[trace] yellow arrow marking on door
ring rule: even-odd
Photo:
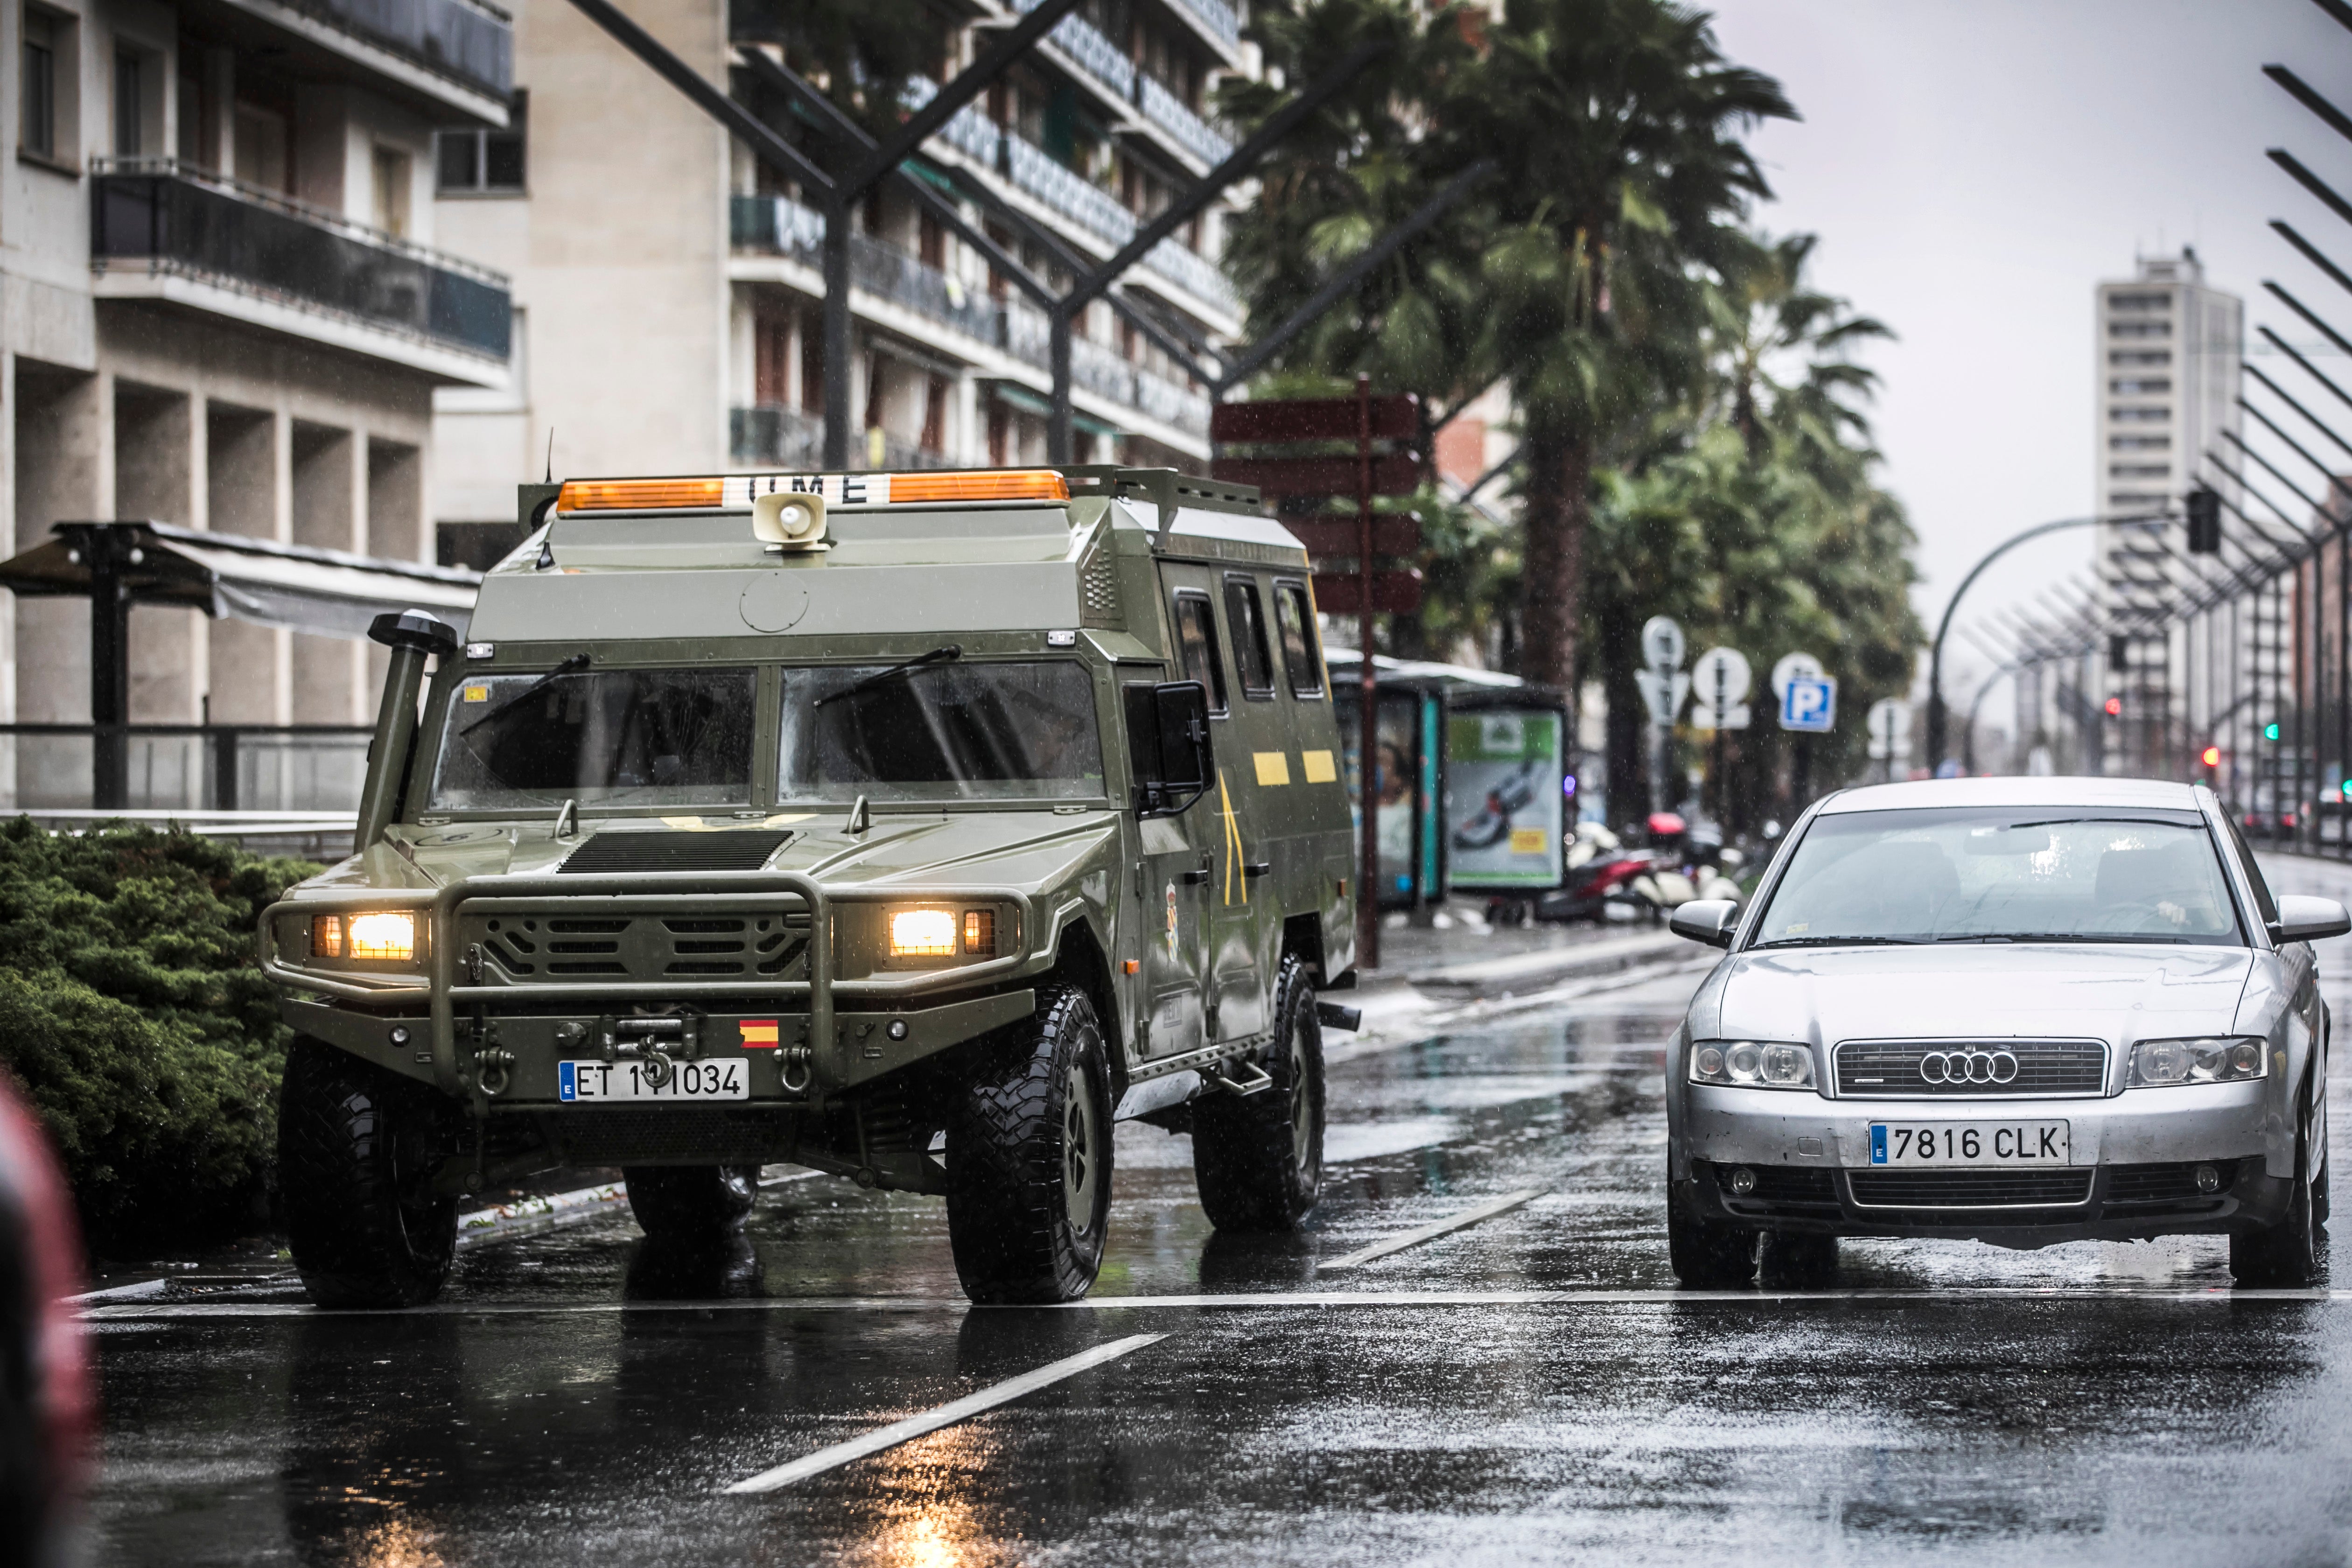
[[[1224,826],[1225,868],[1223,904],[1232,905],[1237,863],[1246,862],[1246,851],[1241,837],[1227,786],[1224,770],[1219,769],[1219,779],[1222,816]],[[1246,906],[1248,896],[1245,876],[1242,882],[1242,902]]]

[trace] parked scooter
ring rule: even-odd
[[[1648,903],[1633,891],[1633,883],[1654,869],[1654,854],[1647,849],[1628,849],[1615,832],[1598,823],[1580,823],[1564,848],[1565,886],[1537,900],[1532,910],[1535,919],[1550,921],[1636,918],[1645,912]]]
[[[1652,859],[1647,870],[1631,879],[1626,892],[1641,915],[1657,924],[1678,905],[1696,899],[1738,900],[1743,895],[1737,882],[1724,873],[1727,858],[1736,868],[1739,852],[1723,846],[1719,832],[1706,826],[1695,832],[1678,813],[1653,813],[1646,823]]]

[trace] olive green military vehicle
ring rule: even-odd
[[[959,1276],[977,1301],[1048,1301],[1082,1296],[1097,1274],[1109,1214],[1114,1121],[1139,1117],[1192,1132],[1201,1201],[1219,1227],[1294,1228],[1319,1196],[1324,1131],[1320,1026],[1355,1023],[1317,993],[1353,984],[1351,816],[1303,551],[1246,490],[1157,470],[1076,469],[577,481],[522,488],[527,542],[487,575],[465,635],[417,610],[379,618],[373,635],[394,649],[352,857],[263,914],[259,955],[296,1033],[281,1099],[281,1181],[294,1259],[312,1300],[335,1307],[425,1301],[446,1278],[462,1194],[558,1166],[622,1166],[636,1219],[653,1237],[707,1238],[742,1223],[764,1163],[795,1163],[877,1187],[944,1195]]]

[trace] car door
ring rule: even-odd
[[[1208,1014],[1211,1004],[1208,915],[1214,848],[1221,841],[1223,827],[1213,790],[1177,816],[1149,818],[1139,824],[1139,889],[1146,936],[1141,959],[1150,1008],[1143,1050],[1154,1058],[1181,1053],[1209,1043]],[[1227,710],[1224,669],[1218,649],[1213,607],[1204,588],[1174,588],[1167,602],[1176,679],[1199,681],[1207,692],[1213,727]]]

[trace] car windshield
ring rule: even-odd
[[[2197,812],[2031,806],[1897,810],[1824,814],[1808,828],[1755,928],[1759,948],[1895,942],[2091,942],[2242,945],[2243,940],[2212,836]]]
[[[861,794],[876,801],[1053,800],[1102,797],[1105,783],[1092,681],[1076,662],[975,663],[935,657],[911,664],[787,668],[782,673],[779,795],[784,801],[847,801]]]
[[[553,808],[569,797],[583,805],[726,805],[749,804],[757,685],[751,668],[593,669],[559,668],[551,672],[465,676],[447,710],[429,799],[435,809],[499,810]]]

